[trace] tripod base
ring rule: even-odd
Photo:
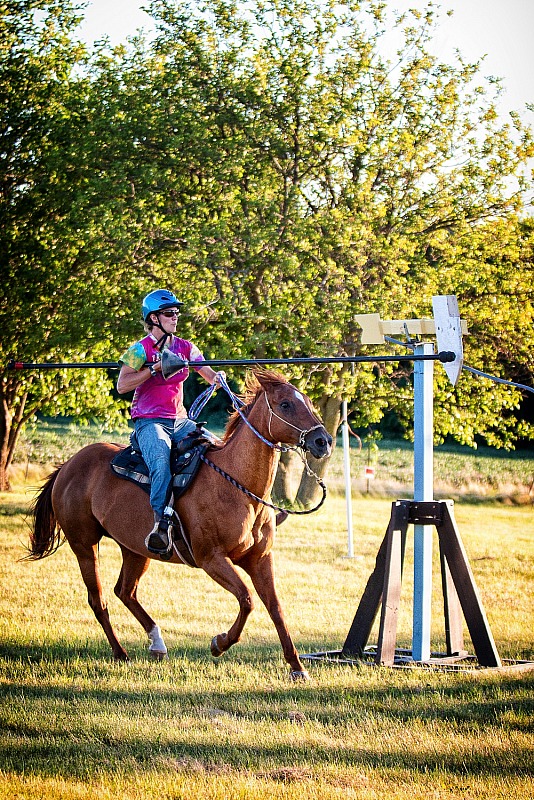
[[[497,651],[465,551],[455,521],[452,500],[423,502],[407,500],[398,500],[393,503],[389,525],[377,555],[374,571],[369,578],[342,650],[303,655],[306,660],[325,660],[349,664],[372,663],[378,665],[402,667],[414,666],[456,669],[464,668],[534,668],[534,662],[502,662]],[[433,654],[426,661],[414,661],[411,650],[396,649],[397,626],[407,528],[411,525],[434,525],[438,533],[445,622],[446,652]],[[368,646],[368,639],[380,606],[382,606],[377,646]],[[464,647],[462,624],[462,615],[466,622],[476,655],[470,657]]]
[[[480,664],[475,656],[467,653],[449,656],[443,653],[432,653],[430,659],[423,661],[414,661],[410,649],[396,649],[392,664],[382,665],[377,660],[377,647],[372,645],[365,648],[361,656],[352,656],[340,650],[336,650],[305,654],[300,654],[301,659],[310,662],[317,662],[336,664],[343,666],[355,667],[368,666],[372,667],[383,666],[396,669],[424,669],[448,672],[479,671],[489,670],[500,672],[526,672],[534,670],[534,662],[523,660],[502,659],[500,668],[488,667]]]

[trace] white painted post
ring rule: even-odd
[[[414,501],[433,501],[433,381],[434,361],[414,361]],[[414,577],[412,655],[413,661],[427,661],[430,657],[431,601],[432,587],[432,526],[414,525]],[[415,346],[414,355],[434,354],[434,344],[426,342]]]
[[[342,401],[342,437],[344,460],[345,494],[346,500],[347,533],[348,537],[348,549],[347,558],[354,558],[353,541],[352,508],[351,487],[350,456],[350,446],[348,424],[348,415],[347,400]]]

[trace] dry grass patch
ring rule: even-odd
[[[40,563],[20,563],[27,531],[24,518],[31,496],[22,484],[16,492],[0,497],[0,797],[20,800],[151,799],[251,800],[316,798],[478,800],[533,797],[534,676],[487,672],[459,674],[311,664],[310,684],[291,684],[269,614],[259,604],[246,627],[243,641],[217,662],[209,656],[209,643],[214,633],[225,630],[237,613],[236,600],[201,572],[154,563],[141,583],[140,596],[163,629],[170,655],[168,662],[149,662],[144,632],[111,592],[121,564],[118,547],[106,540],[101,545],[102,576],[114,623],[133,660],[128,664],[113,664],[108,645],[88,606],[76,560],[67,546]],[[288,521],[280,528],[276,548],[278,583],[289,626],[301,652],[338,648],[346,636],[389,519],[391,502],[374,498],[354,499],[356,559],[346,559],[345,501],[333,495],[313,518]],[[534,571],[533,508],[458,504],[456,517],[501,657],[534,659]],[[399,637],[409,643],[411,630],[411,552],[407,552]],[[436,577],[433,638],[443,639],[438,581]]]

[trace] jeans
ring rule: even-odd
[[[142,455],[148,468],[151,482],[150,503],[155,513],[162,517],[163,515],[171,484],[170,453],[172,442],[179,442],[189,433],[196,429],[196,423],[186,418],[177,419],[153,418],[137,418],[134,423],[135,431]]]

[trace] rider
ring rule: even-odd
[[[172,540],[169,529],[173,510],[166,505],[171,482],[170,451],[172,442],[178,442],[196,429],[196,424],[188,419],[183,401],[183,383],[189,375],[186,367],[165,380],[161,370],[161,353],[164,347],[192,365],[209,384],[218,383],[218,374],[208,366],[195,367],[194,362],[203,361],[203,355],[194,344],[175,335],[180,308],[184,304],[170,291],[158,289],[149,293],[142,302],[142,314],[147,335],[128,349],[120,359],[121,367],[116,388],[121,395],[135,390],[131,410],[135,432],[143,458],[148,467],[151,482],[150,503],[154,513],[154,526],[146,538],[146,546],[152,552],[162,555],[168,554],[172,546]]]

